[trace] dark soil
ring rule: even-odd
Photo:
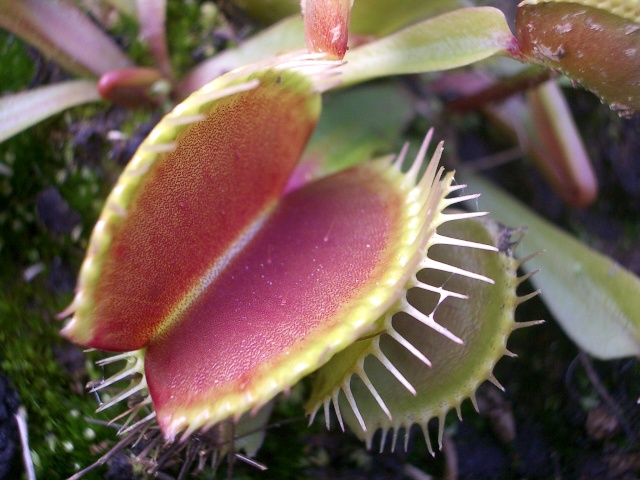
[[[19,407],[19,400],[17,392],[12,389],[7,378],[0,374],[0,480],[9,480],[17,478],[20,474],[21,468],[21,447],[17,423],[15,417]]]
[[[506,388],[506,393],[493,391],[513,409],[511,420],[517,433],[515,439],[496,448],[495,429],[490,419],[479,432],[471,428],[459,429],[454,439],[458,454],[460,478],[504,478],[631,479],[640,477],[640,409],[636,402],[640,394],[640,363],[635,359],[601,362],[590,359],[570,342],[539,299],[534,299],[521,307],[518,313],[523,319],[544,318],[548,320],[545,325],[515,333],[510,340],[511,349],[519,355],[517,360],[503,359],[498,366],[496,375]],[[488,172],[492,178],[551,221],[574,233],[591,246],[607,254],[636,274],[640,274],[640,171],[638,134],[640,127],[640,117],[620,118],[587,92],[568,90],[567,94],[598,178],[600,193],[595,205],[584,209],[571,208],[562,203],[532,166],[522,162],[512,163]],[[505,146],[491,140],[493,134],[481,129],[462,133],[462,156],[476,158],[494,153]],[[459,460],[469,455],[469,464]],[[485,475],[487,464],[494,470]],[[488,427],[490,434],[482,433]]]

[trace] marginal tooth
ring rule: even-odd
[[[316,405],[311,412],[309,418],[308,426],[310,426],[312,425],[319,410],[319,405]],[[329,428],[327,425],[327,429],[329,430]]]
[[[351,407],[363,431],[367,433],[367,429],[360,411],[359,410],[351,389],[351,385],[350,385],[352,377],[350,376],[347,380],[343,386],[343,390],[347,399],[347,400]]]
[[[516,358],[519,356],[515,353],[510,351],[511,350],[505,349],[504,354],[505,355],[512,358]]]
[[[491,373],[487,379],[488,380],[494,385],[502,391],[505,392],[505,388],[504,387],[497,379],[493,374],[492,375]]]
[[[440,224],[446,223],[448,222],[467,219],[480,217],[488,215],[489,212],[478,211],[480,212],[472,212],[450,213],[441,213],[439,217],[440,219]]]
[[[392,442],[391,449],[392,454],[394,451],[395,453],[395,450],[397,442],[399,430],[399,427],[397,426],[393,428]]]
[[[417,392],[411,384],[389,360],[380,349],[374,355],[391,374],[411,393],[415,396]]]
[[[441,182],[441,178],[444,171],[444,167],[436,171],[436,165],[432,169],[433,159],[428,166],[427,170],[418,184],[415,189],[418,195],[416,201],[422,204],[422,212],[426,212],[428,217],[437,205],[438,210],[441,210],[439,203],[444,195]],[[434,158],[440,158],[442,151],[440,144],[434,155]]]
[[[517,268],[521,267],[525,264],[532,259],[536,257],[544,252],[544,250],[542,250],[533,253],[525,257],[518,260],[517,263]]]
[[[292,67],[287,70],[291,71],[301,73],[306,75],[310,77],[317,76],[321,76],[327,78],[328,70],[327,72],[328,65],[303,65],[296,67]],[[342,82],[337,82],[335,83],[339,84]],[[322,87],[327,88],[323,84]],[[320,92],[323,90],[319,90]]]
[[[518,285],[522,284],[523,283],[534,275],[538,273],[540,270],[541,269],[537,269],[532,271],[531,271],[521,276],[516,279]]]
[[[458,420],[461,421],[462,421],[462,417],[461,406],[459,403],[455,405],[455,408]]]
[[[183,441],[190,437],[194,433],[199,430],[203,426],[208,424],[211,417],[210,413],[208,409],[205,409],[197,415],[193,421],[189,422],[189,425],[182,434],[181,438]]]
[[[260,83],[259,79],[254,79],[247,82],[231,86],[223,89],[206,92],[198,93],[196,98],[200,104],[203,104],[242,92],[251,90],[256,88]]]
[[[345,429],[344,424],[339,405],[339,397],[340,389],[336,389],[332,395],[332,399],[334,407],[335,412],[341,429],[344,433]]]
[[[389,330],[388,335],[398,342],[417,358],[426,365],[430,367],[432,363],[418,350],[409,342],[407,340],[394,330]]]
[[[67,307],[62,311],[55,316],[56,319],[61,320],[62,320],[74,314],[77,310],[77,306],[76,297],[74,297],[74,298],[70,305]]]
[[[445,208],[455,204],[460,203],[467,201],[475,200],[481,196],[480,194],[470,194],[468,195],[463,195],[444,199],[443,201]],[[462,185],[456,186],[449,190],[451,192],[467,186]]]
[[[143,407],[152,403],[151,398],[147,396],[143,401],[130,408],[119,415],[115,417],[108,422],[108,425],[112,425],[120,419],[128,415],[128,417],[124,423],[118,431],[118,435],[120,435],[137,415]]]
[[[361,367],[358,372],[359,376],[374,398],[380,407],[391,421],[392,418],[391,413],[379,394],[371,382],[363,368]]]
[[[444,412],[439,415],[438,420],[438,446],[439,450],[442,450],[442,446],[444,433],[444,429],[446,416],[446,412]]]
[[[425,258],[420,264],[420,268],[429,268],[447,272],[457,274],[488,283],[492,284],[495,282],[489,278],[482,275],[478,274],[444,263],[433,260],[429,258]]]
[[[154,162],[148,161],[141,165],[136,168],[132,169],[128,169],[123,172],[123,175],[134,178],[143,176],[144,174],[148,172],[153,163]]]
[[[139,153],[149,153],[154,154],[170,152],[176,149],[178,143],[174,142],[165,142],[167,143],[151,144],[142,145],[138,150]]]
[[[128,365],[133,364],[131,367],[122,369],[121,371],[110,377],[91,389],[90,392],[93,393],[100,389],[136,373],[138,373],[144,377],[144,361],[142,355],[137,352],[132,353],[128,352],[119,355],[115,355],[98,361],[96,364],[100,367],[122,360],[126,360]]]
[[[315,56],[309,55],[299,56],[295,56],[290,60],[279,65],[278,68],[282,70],[290,70],[309,69],[312,71],[319,70],[323,71],[328,68],[340,66],[344,63],[342,61],[330,60],[325,59],[325,54],[320,54]]]
[[[191,124],[199,122],[205,119],[207,117],[203,114],[195,114],[193,115],[185,115],[165,118],[164,123],[170,126],[182,126]]]
[[[534,320],[536,321],[518,322],[514,322],[512,326],[512,331],[514,331],[523,328],[527,328],[532,326],[544,324],[546,320]]]
[[[376,432],[366,432],[366,434],[365,445],[367,450],[371,450],[373,439],[374,433]]]
[[[239,460],[254,468],[255,468],[259,471],[265,471],[269,468],[267,466],[250,458],[249,458],[244,455],[238,453],[234,453],[234,457]]]
[[[126,424],[127,426],[130,421],[132,414],[132,410],[134,409],[129,409],[116,416],[110,420],[109,419],[108,425],[111,425],[127,415],[129,415],[129,420],[128,418],[125,422],[125,426]]]
[[[110,407],[127,398],[137,392],[147,387],[146,383],[147,382],[143,380],[133,387],[127,390],[125,390],[115,397],[106,403],[102,404],[95,412],[100,412]]]
[[[89,390],[90,393],[94,393],[104,388],[130,376],[139,372],[135,367],[131,368],[125,369],[118,373],[101,382]]]
[[[301,58],[298,60],[293,60],[287,64],[283,65],[283,69],[294,71],[300,70],[311,75],[319,71],[326,71],[328,68],[340,66],[344,63],[341,61],[327,60],[323,60],[320,58]]]
[[[107,199],[107,202],[104,209],[115,215],[121,218],[126,218],[127,214],[127,210],[120,205],[111,200]]]
[[[410,436],[410,427],[406,427],[404,433],[404,443],[403,448],[404,446],[404,451],[407,452],[408,450],[408,444]]]
[[[476,396],[475,391],[469,396],[469,398],[471,401],[475,410],[475,411],[479,413],[479,409]]]
[[[421,426],[423,427],[422,428],[423,432],[427,446],[428,451],[432,457],[435,457],[435,453],[432,445],[428,427],[428,422]]]
[[[119,435],[124,435],[135,430],[139,427],[145,424],[150,422],[156,418],[156,413],[157,412],[153,411],[142,419],[128,427],[119,429],[117,433]]]
[[[404,311],[422,323],[426,325],[454,342],[460,344],[464,344],[463,340],[458,337],[447,329],[439,324],[433,319],[433,315],[427,315],[421,312],[406,301],[403,309]]]
[[[451,193],[468,187],[467,186],[466,184],[458,184],[456,185],[450,185],[448,190],[450,194]],[[473,195],[480,196],[480,194],[479,194],[475,194]]]
[[[443,236],[436,233],[432,236],[433,240],[433,243],[436,244],[456,246],[492,251],[496,252],[499,250],[494,246],[481,243],[473,242],[461,239]]]
[[[382,430],[380,442],[380,446],[379,453],[383,453],[385,444],[386,444],[387,437],[389,430],[388,428],[383,428]]]
[[[409,146],[409,142],[405,142],[400,152],[399,153],[392,162],[392,165],[396,168],[399,173],[401,170],[407,154]]]
[[[322,404],[325,417],[325,421],[327,430],[330,430],[330,405],[331,399],[330,397],[326,397],[323,402]],[[317,412],[319,410],[320,406],[318,405],[314,411],[313,414],[312,420],[314,419]]]
[[[445,289],[442,287],[435,287],[426,283],[422,282],[414,275],[411,281],[411,286],[427,291],[432,292],[437,294],[441,297],[441,301],[449,297],[461,299],[468,299],[467,295],[462,294],[449,290]]]
[[[439,182],[444,170],[443,168],[438,169],[439,164],[445,144],[441,141],[437,146],[424,174],[420,181],[415,188],[421,190],[428,196],[434,196],[441,192],[440,188],[435,187],[440,187]]]
[[[538,289],[539,290],[537,290],[526,295],[520,296],[516,298],[517,304],[519,305],[536,296],[542,291]]]
[[[410,168],[406,174],[405,180],[411,180],[412,186],[416,184],[420,170],[423,164],[428,148],[433,136],[434,130],[432,127],[428,132],[425,138],[422,143],[418,153],[415,160]]]

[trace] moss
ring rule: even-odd
[[[115,442],[114,429],[88,423],[86,417],[109,419],[95,414],[96,402],[82,389],[87,378],[85,368],[92,367],[81,359],[76,372],[67,371],[60,358],[70,347],[59,335],[60,324],[53,316],[70,302],[73,282],[90,229],[79,227],[69,233],[52,233],[37,216],[37,196],[47,188],[55,187],[72,208],[80,212],[83,226],[92,225],[102,203],[93,201],[104,196],[102,179],[98,169],[93,170],[74,161],[71,153],[73,136],[61,129],[62,120],[59,115],[0,144],[0,162],[6,166],[4,175],[0,175],[0,202],[5,206],[0,213],[0,260],[0,321],[1,369],[12,381],[27,412],[31,451],[38,478],[58,479],[70,476],[78,469],[95,462],[97,445],[106,440],[108,445]],[[23,278],[25,270],[35,265],[44,269],[31,280]],[[74,113],[84,115],[95,110],[80,110]]]
[[[27,412],[31,449],[38,477],[54,479],[68,477],[78,466],[84,466],[92,462],[91,450],[100,439],[111,438],[114,432],[110,429],[89,424],[84,417],[94,416],[95,405],[83,394],[74,393],[70,390],[73,382],[54,354],[55,349],[63,344],[58,334],[58,324],[52,319],[52,313],[60,309],[62,302],[45,293],[44,278],[28,284],[18,285],[3,291],[0,300],[0,342],[3,346],[2,370],[12,379],[21,401]],[[10,275],[13,268],[5,269],[3,264],[3,276]],[[8,278],[3,278],[2,284],[10,284]]]
[[[192,0],[183,2],[167,2],[167,41],[175,76],[179,79],[191,68],[200,61],[211,56],[216,53],[218,40],[214,32],[223,25],[224,20],[212,2],[197,2]]]
[[[153,60],[146,46],[139,36],[139,30],[138,23],[136,18],[121,14],[113,24],[109,26],[109,32],[116,42],[126,53],[129,57],[136,65],[153,66]]]
[[[35,70],[34,65],[23,46],[22,42],[6,32],[0,30],[0,56],[3,62],[3,72],[0,81],[0,93],[12,92],[16,92],[23,88],[25,84],[25,79],[29,79],[33,77]]]

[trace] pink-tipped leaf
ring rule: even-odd
[[[58,63],[70,72],[81,75],[101,75],[110,70],[133,67],[133,63],[120,49],[111,38],[92,22],[81,10],[68,0],[0,0],[0,27],[9,30],[40,50],[45,55]]]
[[[170,330],[153,340],[146,353],[146,376],[160,426],[171,437],[189,425],[210,425],[240,411],[256,407],[326,362],[334,352],[353,342],[381,312],[393,293],[381,289],[397,261],[394,256],[400,239],[403,198],[390,182],[375,169],[360,167],[307,185],[287,195],[248,245]]]
[[[301,5],[304,18],[307,48],[314,53],[325,53],[331,58],[343,59],[347,49],[350,12],[354,0],[302,0]]]

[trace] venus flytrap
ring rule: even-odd
[[[24,39],[73,74],[94,77],[87,80],[97,89],[91,96],[76,94],[69,83],[55,95],[45,88],[16,93],[0,99],[21,107],[9,116],[0,108],[0,141],[18,132],[15,119],[21,131],[42,120],[44,115],[51,116],[73,106],[102,99],[129,107],[181,100],[225,71],[304,47],[305,39],[312,51],[329,53],[339,59],[345,54],[351,1],[303,1],[309,13],[305,18],[305,37],[300,20],[283,21],[272,33],[231,51],[224,51],[194,67],[181,78],[176,78],[168,62],[164,28],[163,1],[140,2],[137,19],[155,64],[149,67],[134,64],[103,32],[84,17],[83,12],[68,0],[53,2],[34,0],[23,3],[0,1],[0,26]],[[371,11],[366,7],[361,11],[356,2],[355,25],[362,24],[363,32],[375,35],[363,37],[363,48],[353,50],[343,80],[343,85],[361,82],[382,76],[455,68],[502,53],[513,47],[513,39],[503,15],[495,8],[468,8],[450,12],[461,5],[458,1],[447,0],[420,6],[412,2],[398,9],[382,2]],[[33,116],[25,105],[35,100],[52,97],[45,111]],[[422,18],[428,19],[421,24],[388,34],[389,18],[398,30]],[[342,32],[338,43],[331,47],[331,37],[338,29]],[[79,46],[74,38],[85,38],[80,55],[75,53]],[[443,12],[451,14],[436,21],[430,17]],[[45,21],[48,15],[56,20],[52,23]],[[74,35],[62,35],[69,30]],[[131,14],[131,8],[122,11]]]
[[[143,142],[115,186],[93,231],[72,304],[61,316],[69,319],[62,334],[79,345],[118,353],[100,363],[105,366],[125,362],[121,371],[91,386],[104,400],[101,411],[127,401],[125,412],[114,418],[123,439],[99,463],[119,449],[139,444],[138,464],[151,477],[175,461],[183,461],[180,478],[210,459],[216,466],[225,455],[238,459],[238,450],[256,453],[275,398],[312,373],[313,391],[305,409],[312,418],[322,410],[329,425],[332,404],[342,427],[348,426],[371,447],[376,430],[383,430],[382,450],[389,435],[394,449],[400,434],[416,423],[426,432],[429,419],[438,418],[440,444],[446,415],[468,398],[475,404],[475,390],[486,379],[500,386],[491,372],[502,356],[511,354],[505,343],[513,330],[532,323],[514,324],[514,309],[527,298],[517,296],[519,261],[513,259],[511,231],[477,218],[481,214],[454,212],[446,209],[476,196],[450,197],[461,188],[438,166],[442,144],[428,161],[429,134],[414,162],[405,160],[406,149],[395,159],[368,160],[378,145],[369,137],[353,146],[363,152],[347,160],[324,157],[321,146],[306,153],[315,158],[298,163],[320,116],[321,96],[328,89],[386,76],[457,68],[498,54],[525,59],[501,12],[492,8],[466,8],[433,17],[460,2],[419,2],[428,12],[401,11],[388,22],[384,12],[371,17],[371,38],[360,37],[345,54],[344,35],[350,1],[305,2],[308,13],[326,4],[337,8],[338,14],[307,20],[307,43],[312,53],[277,54],[303,45],[301,21],[288,20],[266,33],[222,54],[174,84],[161,34],[152,41],[157,70],[113,69],[103,75],[102,96],[120,98],[118,87],[133,87],[134,98],[159,79],[169,81],[176,101],[202,87],[173,109]],[[323,40],[339,25],[337,42],[314,42],[320,31]],[[352,21],[363,20],[356,1]],[[151,7],[155,28],[163,16]],[[346,64],[326,58],[345,55]],[[384,31],[383,23],[394,25],[393,31]]]
[[[230,72],[197,91],[166,116],[142,143],[110,195],[92,235],[73,302],[61,317],[71,316],[62,335],[83,346],[122,353],[102,363],[126,360],[125,368],[92,388],[98,393],[126,381],[124,389],[99,407],[101,411],[128,399],[130,408],[122,415],[121,433],[128,444],[153,431],[146,456],[149,474],[162,467],[166,452],[203,448],[212,454],[236,453],[234,430],[255,422],[253,415],[265,411],[273,398],[330,361],[332,372],[351,369],[351,349],[359,351],[357,365],[374,356],[415,397],[413,413],[430,411],[425,402],[426,381],[405,372],[416,360],[436,366],[440,356],[414,339],[424,329],[435,332],[445,351],[463,343],[472,349],[476,338],[466,330],[450,331],[446,322],[492,326],[498,319],[485,314],[483,300],[456,320],[435,318],[431,307],[411,303],[425,292],[438,292],[438,311],[455,298],[476,297],[472,286],[465,293],[448,289],[448,279],[432,283],[420,276],[425,269],[485,282],[512,307],[505,309],[499,321],[511,325],[516,298],[515,283],[495,285],[490,276],[514,275],[509,265],[476,263],[476,253],[459,254],[460,263],[430,254],[439,248],[460,248],[501,258],[494,235],[474,219],[483,213],[445,213],[446,208],[471,197],[448,197],[461,186],[452,186],[453,176],[440,169],[441,143],[427,164],[430,132],[408,171],[404,172],[406,149],[394,160],[378,159],[292,186],[289,180],[320,114],[320,93],[334,84],[343,64],[315,54],[295,54]],[[457,372],[456,366],[446,362],[450,382],[442,395],[455,407],[486,379],[492,379],[491,368],[504,352],[509,328],[497,327],[502,333],[495,340],[504,347],[492,350],[493,358],[480,353],[468,357],[481,368]],[[378,375],[372,373],[369,389],[397,428],[409,426],[410,416],[396,410],[385,389],[377,389]],[[352,404],[363,430],[368,422],[380,428],[375,411]],[[410,357],[374,347],[383,332]],[[445,237],[439,228],[444,223],[467,226]],[[402,312],[404,327],[397,326],[395,315]],[[262,413],[257,428],[263,426],[269,414]],[[315,393],[310,402],[327,403]],[[316,381],[324,383],[321,369]]]
[[[467,174],[462,178],[473,187],[482,189],[483,195],[480,204],[489,209],[498,221],[512,223],[517,220],[528,226],[531,232],[521,241],[527,250],[545,249],[546,253],[524,264],[525,271],[542,270],[531,281],[542,290],[542,298],[570,338],[581,348],[594,357],[605,360],[628,357],[640,356],[640,317],[638,313],[640,306],[640,279],[621,265],[584,244],[528,209],[489,182],[476,176]]]
[[[377,323],[376,333],[368,336],[334,356],[317,374],[307,408],[313,419],[320,408],[324,408],[326,423],[330,426],[330,406],[333,405],[341,428],[347,425],[372,448],[375,433],[380,429],[379,450],[395,449],[403,431],[406,450],[411,426],[415,424],[423,431],[429,452],[433,455],[434,450],[428,428],[431,419],[438,419],[438,448],[442,448],[446,414],[454,408],[461,421],[461,403],[469,398],[477,411],[476,390],[486,379],[504,390],[491,371],[502,356],[516,356],[506,348],[507,340],[513,330],[541,322],[514,323],[514,308],[539,292],[519,297],[514,293],[518,286],[532,274],[519,277],[516,270],[529,259],[517,260],[513,257],[514,244],[511,237],[518,234],[494,222],[461,218],[437,230],[455,236],[456,240],[438,235],[421,265],[426,267],[408,281],[406,295],[398,300],[396,309],[403,313],[381,317]],[[454,271],[459,264],[468,268],[472,263],[475,271],[457,270],[458,274],[452,275],[439,269],[444,265]],[[484,243],[479,244],[458,239],[465,236]],[[477,196],[457,197],[461,202]],[[481,271],[491,278],[473,272]],[[386,443],[391,434],[391,444]]]

